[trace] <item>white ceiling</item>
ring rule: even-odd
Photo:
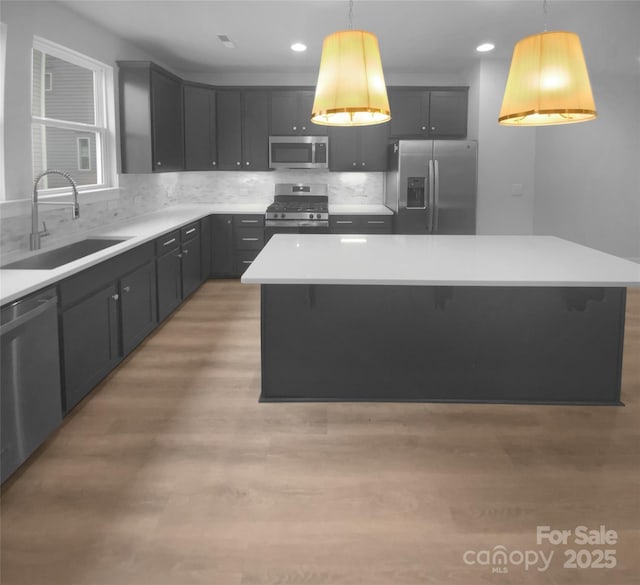
[[[57,0],[89,19],[131,41],[177,72],[209,73],[260,69],[317,71],[323,37],[336,30],[348,28],[348,2],[328,0],[271,1],[267,0]],[[497,47],[488,57],[509,59],[515,42],[524,36],[544,30],[545,18],[542,0],[355,0],[353,14],[353,27],[372,31],[379,39],[385,73],[437,74],[461,72],[481,58],[474,48],[482,42],[492,41]],[[580,35],[589,69],[592,74],[604,71],[640,73],[640,1],[548,0],[546,21],[549,30],[572,30]],[[217,38],[218,34],[227,34],[237,44],[235,49],[226,49]],[[288,47],[295,41],[305,42],[309,48],[305,54],[293,53]]]

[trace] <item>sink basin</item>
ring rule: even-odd
[[[129,238],[112,239],[98,238],[89,238],[58,248],[43,252],[27,258],[1,266],[2,269],[25,269],[46,270],[56,268],[122,242]]]

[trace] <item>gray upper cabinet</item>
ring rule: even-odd
[[[364,171],[381,172],[387,170],[387,147],[389,123],[358,127],[333,127],[329,128],[330,146],[330,158],[329,165],[331,171]]]
[[[271,134],[284,136],[295,135],[327,135],[327,127],[315,124],[310,121],[315,93],[314,89],[280,89],[271,91]]]
[[[185,154],[185,169],[199,171],[217,169],[217,142],[216,119],[216,90],[212,87],[193,84],[185,84],[183,88],[184,94],[184,132]]]
[[[220,89],[217,93],[218,147],[218,170],[251,170],[255,171],[268,170],[269,102],[269,94],[268,90],[240,89]]]
[[[182,83],[179,78],[150,62],[144,61],[119,61],[119,92],[122,171],[126,173],[142,173],[184,170],[184,147]]]
[[[392,118],[390,124],[390,136],[396,138],[465,138],[467,134],[468,87],[434,89],[418,88],[389,88],[389,98]]]

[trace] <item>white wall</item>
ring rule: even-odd
[[[583,123],[537,129],[536,163],[535,167],[536,189],[534,212],[534,229],[536,233],[555,235],[621,256],[640,259],[640,73],[635,76],[592,76],[591,81],[599,117],[594,121]]]
[[[477,229],[479,234],[517,235],[533,233],[533,205],[535,189],[534,162],[536,154],[535,129],[500,126],[497,121],[509,67],[509,62],[493,60],[485,60],[480,63],[478,95],[478,196]],[[515,185],[522,185],[522,195],[511,195]]]

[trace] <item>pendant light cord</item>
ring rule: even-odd
[[[353,30],[353,0],[349,0],[349,11],[348,15],[349,23],[349,30]]]
[[[547,0],[543,0],[544,23],[544,32],[547,32],[548,30],[547,22],[548,18],[548,7]]]

